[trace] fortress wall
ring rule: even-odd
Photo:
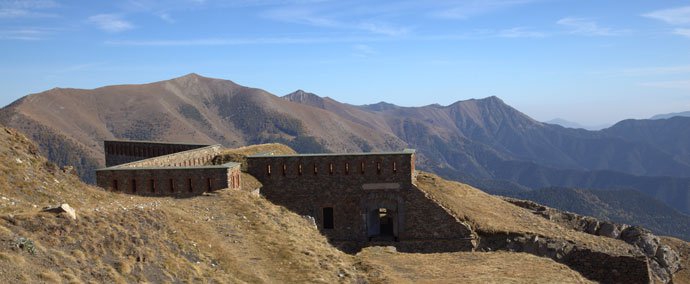
[[[149,196],[185,196],[198,195],[202,193],[227,188],[240,188],[240,173],[239,164],[233,163],[226,166],[197,167],[185,168],[109,168],[97,170],[96,174],[98,186],[110,191]]]
[[[212,160],[221,150],[221,145],[212,145],[199,148],[151,158],[150,158],[116,166],[119,168],[150,167],[191,167],[209,165]]]
[[[471,250],[473,245],[470,239],[472,232],[468,227],[456,220],[412,184],[414,152],[371,154],[264,156],[252,156],[248,158],[248,172],[262,182],[261,194],[274,203],[284,206],[301,215],[309,215],[314,217],[320,230],[332,241],[367,242],[369,237],[367,219],[372,209],[385,208],[395,216],[396,228],[399,244],[409,248],[422,247],[431,240],[447,240],[448,246],[435,247],[434,251],[444,251]],[[324,208],[333,208],[333,229],[324,228],[325,223]]]
[[[106,162],[106,167],[110,167],[159,156],[200,148],[206,147],[209,145],[195,144],[169,143],[162,143],[146,141],[118,141],[106,140],[104,143],[104,150]]]
[[[563,262],[571,268],[579,272],[584,276],[590,279],[603,283],[653,283],[652,278],[652,273],[647,258],[643,256],[636,257],[630,256],[616,256],[584,249],[582,250],[575,250],[571,252]]]

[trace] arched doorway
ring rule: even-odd
[[[403,225],[403,215],[402,200],[398,195],[389,193],[374,193],[372,192],[362,199],[362,213],[365,218],[366,232],[366,236],[369,241],[398,241],[399,233]]]
[[[381,207],[379,208],[375,208],[371,210],[368,215],[368,236],[369,240],[375,239],[380,240],[397,240],[397,215],[395,210],[390,208]]]

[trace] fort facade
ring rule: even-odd
[[[210,162],[221,151],[222,145],[207,145],[172,143],[161,143],[146,141],[105,141],[104,144],[107,167],[96,171],[97,185],[107,190],[132,194],[152,196],[190,196],[226,188],[240,188],[241,182],[240,163],[228,163],[220,165],[214,165]]]
[[[262,183],[261,194],[274,203],[284,206],[297,213],[314,217],[318,228],[333,243],[347,250],[356,250],[373,242],[388,242],[396,246],[398,250],[422,252],[472,250],[474,246],[474,236],[469,226],[457,220],[415,186],[415,150],[406,150],[402,152],[346,154],[256,155],[247,157],[248,172]]]

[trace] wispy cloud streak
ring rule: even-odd
[[[668,9],[653,11],[642,16],[654,19],[659,20],[672,25],[683,25],[690,24],[690,6]]]
[[[105,44],[112,45],[137,46],[221,46],[256,45],[269,45],[292,44],[336,43],[368,42],[384,40],[380,38],[368,37],[306,37],[302,38],[296,37],[267,37],[265,38],[214,38],[200,39],[178,40],[114,40],[106,41]]]
[[[663,81],[651,82],[641,83],[640,86],[657,88],[670,89],[686,90],[690,91],[690,80],[676,80],[672,81]]]
[[[89,21],[97,25],[97,27],[105,31],[114,33],[126,31],[134,28],[134,25],[127,21],[123,19],[119,16],[114,14],[98,14],[100,15],[95,15],[88,18]]]
[[[557,21],[557,24],[565,27],[569,29],[569,33],[578,35],[591,36],[618,36],[622,35],[629,34],[629,30],[618,30],[610,28],[605,27],[601,27],[598,23],[592,20],[584,18],[567,17],[561,19]]]
[[[56,7],[59,5],[56,2],[48,0],[34,0],[14,1],[10,1],[4,0],[0,2],[0,19],[5,18],[30,18],[53,17],[57,17],[57,15],[43,12],[40,12],[40,10]]]

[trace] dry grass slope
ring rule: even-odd
[[[553,262],[549,259],[523,253],[498,252],[490,253],[470,253],[466,252],[425,254],[407,254],[388,252],[386,248],[376,247],[363,250],[357,255],[381,274],[386,276],[386,280],[395,283],[593,283],[564,265]]]
[[[0,181],[1,208],[0,229],[0,273],[8,282],[75,282],[86,281],[123,283],[128,282],[206,281],[221,282],[351,282],[366,276],[356,269],[354,257],[336,250],[304,219],[259,197],[244,191],[221,191],[211,196],[201,196],[187,199],[151,198],[108,193],[81,183],[76,176],[64,173],[35,153],[35,147],[22,135],[8,129],[1,129],[0,134],[0,155],[2,159]],[[71,204],[77,210],[78,220],[39,212],[41,206],[63,202]],[[31,240],[31,245],[21,240]]]
[[[468,185],[445,180],[435,175],[428,173],[420,173],[417,180],[419,188],[461,220],[468,222],[475,231],[489,233],[523,233],[558,239],[573,241],[592,249],[614,253],[625,254],[634,248],[623,241],[610,238],[600,237],[576,231],[562,227],[555,223],[534,215],[528,211],[504,201],[498,197],[490,195]]]
[[[81,183],[75,175],[64,172],[38,155],[36,147],[22,135],[10,129],[2,128],[0,133],[0,274],[7,283],[51,282],[55,283],[210,282],[227,283],[250,282],[288,283],[381,282],[457,282],[477,283],[496,282],[528,283],[554,281],[565,283],[586,283],[579,274],[546,258],[539,258],[524,254],[502,253],[402,254],[375,248],[368,249],[358,255],[348,255],[332,247],[316,229],[303,218],[248,191],[223,190],[207,195],[183,199],[142,197],[110,193]],[[64,216],[38,212],[42,206],[67,202],[77,210],[78,220],[73,220]],[[293,153],[291,149],[278,145],[259,145],[226,152],[236,158],[259,152],[274,151]],[[244,174],[243,186],[249,188],[260,185],[254,178]]]

